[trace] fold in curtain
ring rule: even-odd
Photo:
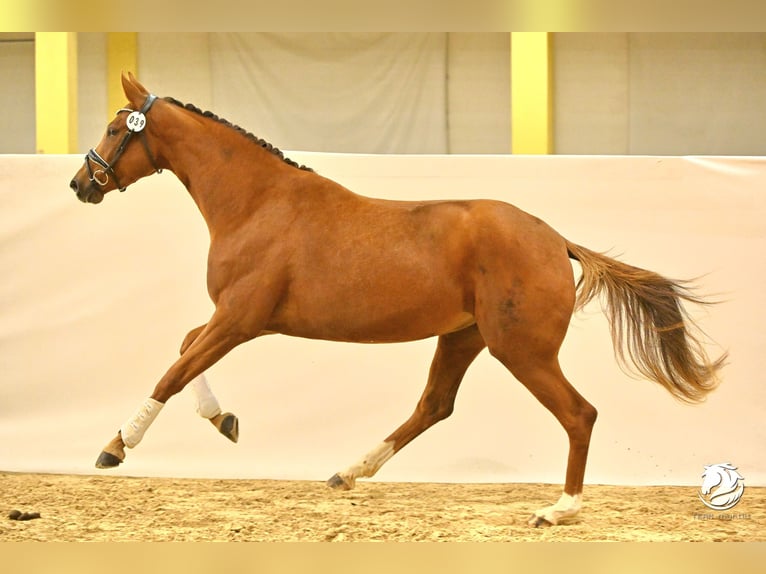
[[[214,109],[223,117],[248,129],[280,148],[296,150],[367,153],[447,153],[446,80],[447,33],[390,33],[368,34],[328,33],[258,34],[216,33],[210,35],[210,55]]]

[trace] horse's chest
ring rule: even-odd
[[[251,239],[241,241],[231,240],[211,243],[208,259],[207,278],[208,291],[214,303],[229,292],[234,296],[250,295],[269,289],[278,288],[277,285],[281,283],[285,274],[285,259],[283,247],[276,241],[258,241]]]

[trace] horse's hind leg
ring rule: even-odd
[[[347,490],[354,487],[356,478],[373,476],[386,461],[407,444],[435,423],[447,417],[452,413],[457,392],[467,368],[486,345],[475,325],[460,331],[439,337],[437,349],[431,365],[428,382],[412,416],[374,449],[368,453],[355,464],[331,477],[327,483],[330,487]]]
[[[580,509],[585,469],[591,432],[597,416],[596,409],[585,400],[565,378],[559,365],[558,354],[569,326],[576,299],[574,276],[565,242],[548,228],[533,220],[519,220],[519,231],[525,239],[519,242],[514,235],[500,233],[484,240],[481,253],[487,273],[478,277],[474,312],[478,326],[490,352],[551,412],[565,429],[569,440],[569,450],[564,491],[556,504],[536,511],[529,521],[532,526],[555,524],[574,517]]]
[[[525,320],[521,311],[516,309],[518,324],[511,328],[497,329],[490,325],[482,330],[485,334],[490,352],[508,368],[515,377],[556,417],[567,433],[569,440],[569,450],[564,491],[557,503],[536,511],[529,520],[531,526],[560,523],[574,517],[580,509],[586,463],[591,432],[597,416],[597,410],[581,396],[567,380],[560,369],[557,356],[559,347],[566,330],[566,322],[555,319],[555,312],[547,316],[536,313],[529,315],[529,320]]]
[[[195,396],[196,410],[200,416],[210,421],[220,433],[233,442],[238,442],[239,428],[238,418],[233,413],[223,412],[207,381],[205,374],[201,373],[188,384]],[[180,352],[181,356],[205,328],[206,324],[189,331],[181,346]]]
[[[557,359],[536,364],[516,364],[512,361],[505,363],[513,373],[547,409],[551,411],[564,428],[569,438],[569,450],[564,491],[558,501],[552,505],[538,510],[530,517],[529,524],[536,527],[548,524],[557,524],[573,518],[579,511],[581,504],[585,469],[591,433],[597,414],[596,409],[582,397],[566,379],[561,371]]]

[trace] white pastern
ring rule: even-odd
[[[581,507],[582,497],[581,493],[573,496],[562,492],[561,496],[555,504],[536,511],[530,520],[530,524],[534,525],[537,518],[542,518],[554,525],[562,523],[572,519],[577,515]]]
[[[147,429],[156,418],[164,404],[151,398],[147,398],[135,414],[121,427],[120,432],[123,443],[128,447],[132,448],[140,442]]]
[[[354,487],[356,478],[361,477],[372,477],[382,466],[387,461],[392,457],[394,453],[393,442],[383,442],[368,453],[356,463],[338,474],[350,488]]]
[[[204,373],[202,373],[192,380],[188,385],[191,389],[195,397],[196,403],[196,411],[202,418],[210,419],[221,413],[221,408],[216,398],[213,394],[208,383]]]

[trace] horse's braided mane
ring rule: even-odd
[[[283,152],[273,145],[225,119],[221,118],[212,112],[208,111],[204,111],[190,103],[185,104],[171,97],[165,97],[164,100],[180,107],[216,121],[242,134],[255,143],[281,159],[289,165],[301,170],[313,172],[313,169],[304,165],[298,163],[284,156]]]

